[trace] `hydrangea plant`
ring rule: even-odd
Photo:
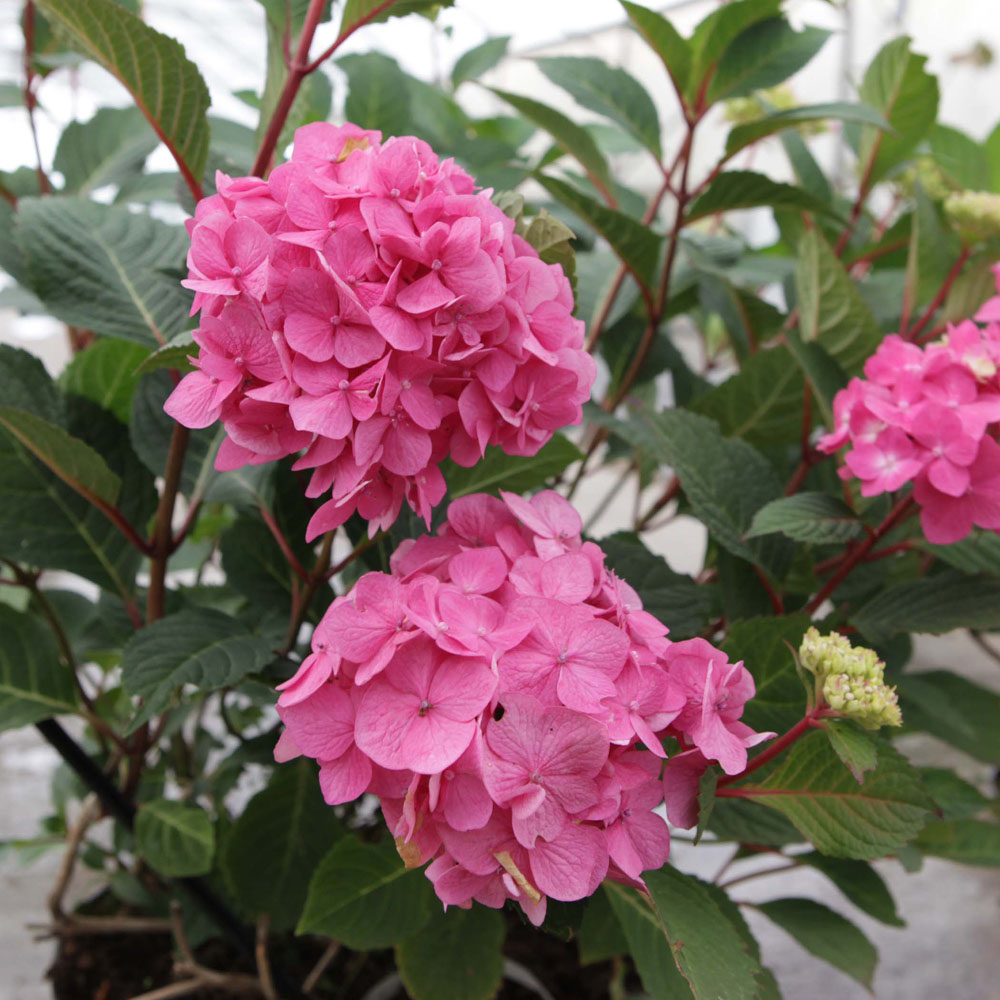
[[[506,39],[490,39],[461,57],[443,86],[418,81],[381,53],[340,55],[341,44],[371,22],[448,6],[411,0],[261,0],[269,54],[258,92],[240,95],[260,116],[256,130],[210,115],[207,86],[178,43],[146,24],[133,1],[35,0],[24,5],[23,109],[33,123],[47,79],[86,59],[115,76],[134,102],[66,126],[53,157],[0,176],[5,304],[64,322],[73,358],[55,380],[27,350],[0,346],[0,729],[34,725],[66,761],[53,782],[53,812],[38,839],[11,849],[64,851],[49,930],[61,942],[87,937],[94,988],[149,998],[218,989],[272,997],[496,997],[512,983],[535,994],[760,999],[781,995],[743,916],[740,890],[763,852],[827,876],[854,907],[891,926],[903,922],[881,873],[934,855],[967,864],[1000,865],[996,801],[950,769],[911,764],[897,735],[927,732],[977,762],[999,765],[1000,696],[952,670],[919,671],[912,635],[965,629],[995,659],[987,632],[1000,629],[1000,299],[997,284],[1000,131],[981,142],[937,121],[938,83],[905,37],[881,48],[849,102],[800,106],[789,81],[827,42],[828,31],[790,25],[778,0],[737,0],[714,11],[685,38],[663,14],[623,0],[620,14],[664,66],[655,86],[593,57],[540,57],[538,69],[578,107],[570,115],[530,96],[493,88],[493,116],[469,113],[463,93],[506,55]],[[773,900],[757,908],[825,962],[870,988],[878,955],[857,925],[824,904],[786,896],[775,873]],[[176,984],[104,968],[102,940],[168,931]],[[732,847],[713,884],[671,858],[671,840]],[[700,570],[684,575],[659,529],[678,520],[707,542]],[[828,179],[810,149],[816,134],[836,135],[855,166],[851,178]],[[102,889],[72,906],[66,888],[77,863],[94,869]],[[602,534],[603,514],[631,486],[635,514]],[[762,243],[741,235],[744,209],[774,220]],[[649,191],[621,182],[631,161],[656,165]],[[713,123],[726,137],[713,165],[695,166]],[[177,169],[153,171],[146,160],[162,144]],[[780,164],[776,178],[750,168],[757,152]],[[660,122],[669,96],[680,125]]]

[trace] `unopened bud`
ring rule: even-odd
[[[987,192],[963,191],[951,195],[945,200],[944,207],[946,215],[953,226],[967,242],[1000,236],[1000,195]]]

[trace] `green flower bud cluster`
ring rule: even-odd
[[[961,191],[947,197],[944,203],[944,210],[949,220],[967,242],[1000,236],[1000,194],[974,191]]]
[[[900,726],[902,721],[895,688],[886,685],[884,679],[884,664],[873,650],[862,647],[854,647],[845,636],[835,633],[823,636],[812,626],[804,635],[799,652],[799,661],[802,667],[815,675],[822,686],[822,693],[828,705],[868,729],[877,729],[884,725]]]
[[[784,83],[769,89],[760,91],[749,96],[729,99],[724,104],[726,120],[736,126],[756,121],[774,112],[789,110],[798,107],[800,103],[791,87]],[[807,135],[823,133],[826,127],[822,121],[800,123],[797,127],[800,132]]]
[[[901,194],[906,197],[912,197],[918,181],[929,197],[935,201],[942,201],[955,192],[957,188],[930,156],[921,156],[916,159],[914,165],[903,170],[896,178],[896,184]]]

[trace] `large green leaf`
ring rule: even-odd
[[[619,532],[601,540],[600,544],[605,553],[607,566],[637,591],[643,602],[644,608],[669,628],[671,639],[681,640],[697,636],[703,631],[711,613],[712,601],[709,588],[697,586],[692,577],[673,571],[664,558],[649,551],[635,533]]]
[[[862,169],[868,170],[871,183],[879,181],[894,167],[906,159],[934,124],[937,115],[939,96],[937,79],[925,70],[926,57],[914,54],[910,48],[911,40],[904,36],[892,40],[881,49],[867,69],[859,90],[861,101],[882,113],[893,129],[890,133],[867,127],[863,129],[859,154]]]
[[[688,411],[673,409],[657,413],[643,410],[628,423],[628,429],[641,435],[650,453],[673,468],[696,515],[719,543],[734,555],[767,568],[779,576],[784,574],[790,554],[790,542],[774,536],[746,541],[744,536],[758,508],[781,494],[781,488],[771,467],[765,458],[745,441],[724,439],[716,422]]]
[[[55,316],[72,325],[154,347],[187,328],[191,294],[180,286],[177,273],[183,268],[188,239],[183,228],[172,226],[126,208],[70,198],[21,199],[17,215],[18,238],[25,257],[30,288]]]
[[[147,157],[158,144],[158,139],[137,108],[102,108],[87,122],[71,122],[62,134],[53,159],[53,167],[64,175],[64,192],[85,195],[100,187],[111,184],[117,185],[126,179],[139,173]]]
[[[0,602],[0,731],[21,727],[57,714],[76,712],[77,696],[70,667],[60,662],[59,654],[50,631],[38,620]]]
[[[581,106],[604,116],[621,125],[659,159],[661,155],[659,118],[652,100],[644,87],[623,69],[611,67],[601,59],[591,57],[559,56],[540,58],[536,60],[543,73],[554,83],[568,92]]]
[[[803,341],[819,343],[835,360],[848,375],[857,374],[881,342],[883,334],[853,281],[819,230],[814,227],[805,232],[799,244],[796,272],[796,285],[800,315],[800,328]]]
[[[753,676],[756,689],[755,697],[747,702],[740,720],[757,730],[782,732],[792,727],[801,719],[805,709],[805,691],[797,673],[791,648],[797,649],[810,622],[806,615],[791,615],[779,618],[772,617],[747,619],[733,623],[721,648],[732,661],[742,660]]]
[[[561,474],[570,465],[583,457],[579,449],[561,434],[556,434],[535,456],[510,456],[497,447],[488,448],[483,458],[472,467],[466,468],[446,459],[442,466],[451,499],[479,492],[496,492],[499,488],[518,493],[532,491],[542,486],[550,479]]]
[[[740,33],[726,49],[721,58],[708,90],[708,98],[712,102],[741,96],[782,83],[804,66],[817,54],[832,32],[819,28],[806,26],[802,31],[795,31],[783,17],[762,20]]]
[[[794,938],[803,948],[842,971],[870,989],[879,955],[875,948],[855,925],[831,909],[810,899],[798,898],[785,898],[757,904],[757,908]]]
[[[138,812],[135,827],[136,850],[158,873],[170,877],[181,877],[205,874],[211,869],[215,848],[215,832],[211,818],[205,810],[193,803],[157,798],[142,804]]]
[[[932,554],[937,559],[970,575],[982,574],[995,576],[1000,575],[1000,534],[990,531],[974,530],[969,536],[955,543],[947,545],[935,545],[921,541],[921,547]]]
[[[465,52],[456,62],[451,73],[452,86],[456,88],[462,83],[469,80],[474,80],[493,67],[506,55],[511,36],[498,36],[489,38],[480,44]]]
[[[348,120],[364,128],[381,130],[385,135],[406,135],[410,130],[410,94],[405,75],[394,60],[379,53],[343,55],[336,64],[347,74],[348,88],[344,112]]]
[[[223,569],[229,582],[258,608],[288,612],[291,606],[293,590],[293,575],[288,562],[275,539],[263,522],[244,514],[223,534],[220,546]]]
[[[564,153],[575,158],[591,176],[609,191],[613,185],[608,165],[595,140],[588,131],[560,112],[531,98],[501,90],[494,90],[496,94],[513,107],[523,116],[550,134],[557,145]]]
[[[1000,726],[996,723],[1000,716],[1000,694],[948,671],[941,670],[904,675],[897,679],[906,726],[928,732],[989,764],[1000,765]]]
[[[324,854],[342,831],[334,811],[323,800],[314,763],[308,759],[280,766],[268,786],[256,794],[225,836],[220,846],[219,865],[230,891],[243,912],[254,919],[266,912],[274,929],[281,931],[293,928],[300,917],[312,875]]]
[[[177,612],[151,624],[136,633],[124,649],[121,663],[123,687],[130,694],[144,699],[133,722],[132,729],[168,707],[174,691],[186,684],[194,685],[205,692],[234,684],[263,667],[273,657],[266,641],[248,630],[246,625],[218,611],[204,608]]]
[[[125,425],[131,418],[132,399],[138,380],[137,369],[149,354],[148,350],[139,344],[109,338],[99,340],[75,356],[61,374],[59,381],[64,390],[87,398],[111,413]]]
[[[976,191],[987,191],[991,189],[989,160],[984,146],[959,130],[942,124],[938,123],[932,126],[928,136],[931,154],[935,162],[955,188]]]
[[[866,860],[889,854],[910,841],[923,826],[927,812],[935,806],[921,783],[919,773],[884,740],[878,744],[878,765],[860,785],[843,764],[823,733],[811,733],[799,741],[779,768],[760,784],[739,786],[741,794],[781,812],[824,854]]]
[[[620,923],[609,901],[607,890],[602,887],[586,900],[586,908],[576,936],[581,964],[586,965],[627,954],[629,950],[629,944],[625,937]]]
[[[914,842],[915,846],[925,853],[963,864],[978,866],[1000,867],[1000,827],[997,823],[971,819],[930,821]]]
[[[859,629],[873,639],[887,638],[898,632],[914,632],[941,634],[959,628],[1000,629],[1000,581],[989,578],[968,577],[949,570],[931,577],[902,583],[884,590],[853,614],[852,619]]]
[[[436,912],[424,928],[395,946],[396,964],[409,996],[414,1000],[490,1000],[500,987],[503,973],[503,959],[501,948],[505,934],[505,923],[500,913],[475,903],[471,909],[451,908],[446,912]]]
[[[897,912],[895,903],[884,880],[870,864],[862,861],[842,858],[832,858],[815,851],[796,856],[796,861],[814,868],[825,875],[854,905],[876,919],[888,925],[900,927],[906,925]]]
[[[391,18],[404,16],[414,13],[423,13],[432,14],[435,9],[452,6],[454,0],[347,0],[342,11],[338,38],[342,40],[366,24],[385,21]]]
[[[733,127],[728,135],[725,148],[726,157],[730,157],[747,146],[773,134],[805,124],[832,119],[869,125],[877,129],[888,130],[889,124],[880,113],[863,104],[840,102],[805,105],[774,112],[750,122]]]
[[[419,931],[428,922],[433,904],[430,884],[421,870],[406,868],[390,841],[377,845],[363,843],[354,837],[345,837],[330,850],[316,869],[309,887],[308,897],[298,928],[298,933],[316,933],[330,936],[352,948],[366,950],[391,946]]]
[[[746,537],[753,537],[779,532],[797,541],[815,544],[838,544],[857,537],[861,532],[861,524],[854,512],[840,499],[824,493],[804,492],[772,501],[759,510],[754,518]]]
[[[194,179],[200,179],[208,154],[209,134],[206,112],[210,102],[208,90],[196,66],[186,57],[182,46],[175,40],[149,27],[138,17],[111,0],[38,0],[38,6],[67,36],[73,47],[111,72],[129,91],[138,107],[182,167]]]
[[[975,818],[991,803],[976,787],[958,776],[954,771],[947,768],[935,768],[925,767],[920,769],[922,778],[926,787],[939,808],[942,818],[949,820]]]
[[[776,182],[762,174],[745,170],[721,172],[695,200],[687,211],[685,217],[688,222],[731,210],[766,207],[804,211],[829,216],[838,214],[830,205],[804,189],[791,184]]]
[[[671,78],[678,93],[685,91],[690,75],[692,56],[689,45],[669,20],[657,12],[646,7],[624,0],[620,0],[631,23],[661,60]]]

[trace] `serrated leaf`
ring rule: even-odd
[[[653,615],[669,628],[672,639],[679,640],[695,637],[702,632],[711,612],[712,604],[710,590],[697,585],[692,577],[674,572],[662,557],[650,552],[635,533],[619,532],[601,540],[606,559],[606,565],[638,592],[646,611]]]
[[[148,156],[158,144],[158,139],[136,107],[126,108],[101,108],[86,122],[71,122],[62,133],[53,160],[53,168],[64,175],[64,192],[85,195],[107,184],[118,184],[139,172]]]
[[[671,78],[678,93],[683,93],[687,85],[691,69],[692,55],[688,43],[678,32],[671,22],[656,11],[625,0],[620,0],[631,23],[661,60]]]
[[[70,668],[60,662],[59,653],[51,633],[38,619],[0,603],[0,731],[25,726],[54,715],[75,712],[77,705],[77,694]]]
[[[523,116],[550,134],[557,145],[564,153],[575,158],[587,172],[609,191],[612,185],[612,179],[607,163],[596,142],[588,131],[558,111],[531,98],[494,88],[494,93],[517,110]]]
[[[878,758],[877,749],[870,736],[850,720],[842,719],[829,719],[824,722],[822,729],[826,732],[832,748],[860,785],[864,782],[864,775],[876,767]]]
[[[909,727],[925,731],[955,746],[979,760],[1000,766],[1000,727],[996,724],[1000,714],[1000,695],[952,672],[941,670],[902,675],[897,682],[905,722]]]
[[[136,849],[156,872],[169,877],[183,877],[205,874],[211,869],[215,848],[215,831],[211,818],[205,810],[195,804],[158,798],[142,804],[137,814],[135,827]]]
[[[891,926],[903,927],[905,923],[898,914],[895,903],[884,880],[872,866],[865,862],[848,859],[828,857],[818,852],[811,852],[795,856],[796,861],[814,868],[823,874],[857,907],[881,922]]]
[[[749,800],[718,797],[707,827],[718,840],[780,847],[801,843],[805,839],[793,825],[779,813]]]
[[[795,31],[783,17],[775,17],[758,22],[739,34],[722,54],[708,91],[708,101],[713,102],[742,96],[783,83],[811,60],[825,44],[832,32],[807,25],[802,31]]]
[[[837,968],[870,989],[878,959],[877,950],[854,924],[828,907],[809,899],[799,898],[785,898],[755,905],[759,910],[790,935],[804,948],[815,956]]]
[[[137,370],[150,353],[144,346],[111,338],[99,340],[76,355],[62,372],[59,380],[64,391],[86,397],[112,414],[125,425],[131,418],[132,398],[138,381]]]
[[[753,121],[732,127],[726,140],[725,153],[728,159],[744,148],[766,137],[800,125],[831,119],[868,125],[884,131],[890,128],[889,124],[878,111],[861,103],[833,102],[813,105],[804,105],[771,113]]]
[[[343,55],[336,64],[348,75],[348,89],[344,112],[347,119],[363,128],[380,130],[386,135],[405,135],[410,129],[410,93],[405,76],[395,61],[379,53]]]
[[[914,841],[914,846],[924,853],[962,864],[978,866],[1000,867],[1000,824],[972,819],[956,820],[936,820],[929,822]]]
[[[185,684],[192,684],[202,691],[209,691],[234,684],[265,666],[273,658],[267,642],[250,631],[243,623],[220,612],[204,608],[177,612],[147,626],[135,634],[123,651],[121,665],[123,686],[129,694],[144,699],[132,724],[133,729],[168,707],[172,694]]]
[[[523,235],[525,240],[538,252],[541,259],[546,263],[559,265],[566,276],[575,295],[577,282],[575,253],[571,241],[576,238],[574,232],[560,220],[543,209],[529,224]]]
[[[247,516],[241,516],[222,536],[220,546],[222,566],[228,580],[258,608],[290,610],[293,592],[292,573],[288,562],[271,533],[262,522]]]
[[[983,574],[995,576],[1000,575],[1000,535],[994,532],[975,529],[970,535],[960,541],[947,545],[936,545],[920,540],[920,547],[930,553],[937,559],[969,575]]]
[[[123,208],[73,198],[21,199],[17,215],[18,239],[24,254],[30,288],[54,315],[68,324],[153,347],[187,328],[191,297],[171,271],[183,268],[188,241],[185,230]]]
[[[500,987],[503,975],[503,958],[501,949],[506,930],[502,915],[481,905],[474,905],[470,910],[452,907],[446,912],[436,912],[426,926],[397,945],[395,950],[396,964],[408,994],[414,1000],[439,1000],[444,997],[454,1000],[490,1000]]]
[[[974,818],[991,803],[977,788],[947,768],[935,768],[925,767],[920,769],[922,779],[930,794],[939,808],[943,819],[950,820]]]
[[[501,488],[519,494],[539,488],[551,478],[560,474],[570,465],[583,457],[578,448],[562,435],[556,434],[535,456],[509,456],[498,447],[488,447],[483,458],[469,469],[448,460],[441,464],[449,489],[449,496],[453,499],[477,492],[495,492]]]
[[[186,57],[182,46],[175,40],[146,25],[139,17],[110,0],[38,0],[38,7],[64,32],[74,48],[112,73],[128,90],[139,109],[182,167],[194,179],[200,178],[205,165],[209,143],[209,131],[206,114],[210,101],[208,90],[196,66]]]
[[[327,934],[351,948],[368,950],[390,946],[419,931],[430,920],[432,888],[421,870],[406,868],[391,843],[365,844],[353,837],[345,837],[331,849],[315,870],[297,932]]]
[[[543,73],[555,84],[568,92],[578,104],[619,124],[659,159],[661,155],[659,118],[652,100],[643,86],[624,69],[610,66],[601,59],[590,57],[560,56],[540,58],[536,61]]]
[[[800,329],[803,342],[818,342],[849,376],[860,372],[864,362],[878,347],[883,335],[856,286],[819,230],[815,227],[806,231],[799,244],[796,284],[800,314]]]
[[[267,912],[274,929],[280,931],[292,929],[301,915],[312,873],[341,830],[334,811],[323,800],[319,787],[317,772],[312,761],[303,759],[279,767],[268,786],[254,796],[220,843],[219,866],[228,887],[242,912],[254,919]]]
[[[782,732],[792,727],[802,718],[806,705],[805,692],[796,670],[790,646],[797,649],[810,620],[804,615],[791,615],[782,617],[762,617],[733,622],[721,647],[733,663],[741,659],[754,678],[756,694],[746,705],[740,720],[756,730]]]
[[[457,89],[463,82],[476,79],[496,65],[506,55],[511,36],[496,36],[488,39],[464,53],[458,58],[451,72],[452,86]]]
[[[796,743],[783,763],[760,785],[740,785],[740,794],[782,813],[824,854],[866,860],[884,856],[909,842],[923,826],[926,813],[935,806],[920,781],[919,773],[885,741],[878,741],[878,765],[861,786],[847,770],[823,733],[811,733]]]
[[[60,427],[28,412],[7,406],[0,406],[0,426],[64,482],[87,499],[94,498],[113,506],[118,498],[121,480],[107,465],[103,458],[83,441],[73,437]]]
[[[757,512],[747,533],[748,538],[779,532],[797,541],[815,544],[838,544],[856,537],[861,533],[861,524],[854,512],[840,499],[824,493],[805,492],[771,501]]]
[[[839,217],[837,211],[829,204],[802,188],[789,184],[774,181],[764,175],[750,171],[741,170],[721,172],[690,206],[684,217],[688,223],[726,211],[762,207],[806,211],[825,216]]]

